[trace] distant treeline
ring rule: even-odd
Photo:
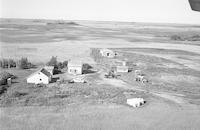
[[[194,35],[190,36],[186,35],[173,35],[169,38],[172,40],[181,41],[200,41],[200,35]]]
[[[28,69],[33,67],[34,65],[29,62],[28,59],[29,58],[25,58],[23,57],[19,60],[9,59],[5,59],[7,58],[0,59],[0,67],[3,68],[15,68]]]
[[[26,58],[22,57],[20,60],[16,60],[9,58],[10,59],[6,58],[0,59],[0,67],[3,68],[16,68],[27,69],[35,67],[35,65],[33,65],[30,61],[29,63],[28,58]],[[50,60],[46,63],[46,65],[51,66],[53,66],[57,68],[61,69],[65,67],[67,67],[68,63],[68,61],[58,62],[57,60],[57,56],[52,56]]]
[[[51,66],[53,66],[59,69],[61,69],[65,67],[67,67],[68,63],[68,61],[58,62],[57,60],[57,56],[52,56],[50,60],[51,61],[48,61],[46,65]]]
[[[68,22],[62,21],[59,21],[55,22],[48,22],[45,24],[50,25],[71,25],[78,26],[79,24],[75,22]]]

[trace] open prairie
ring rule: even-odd
[[[8,58],[19,59],[26,56],[32,63],[39,65],[45,64],[53,56],[57,56],[59,61],[71,59],[76,59],[92,65],[98,72],[86,76],[90,83],[85,85],[76,84],[74,85],[62,84],[56,88],[67,92],[66,97],[56,97],[52,94],[55,89],[54,87],[40,88],[28,88],[26,82],[26,77],[36,70],[0,69],[0,71],[6,70],[18,76],[15,83],[8,89],[6,94],[0,96],[0,129],[4,130],[25,129],[95,129],[181,129],[191,129],[198,130],[200,127],[200,31],[200,25],[166,24],[113,22],[79,21],[28,20],[16,19],[1,19],[0,24],[0,58]],[[109,48],[119,54],[118,59],[125,59],[130,62],[134,63],[133,70],[140,69],[147,75],[150,81],[148,84],[137,83],[134,79],[134,72],[123,74],[117,79],[105,79],[103,74],[105,73],[106,67],[100,65],[91,57],[90,48]],[[130,97],[143,97],[147,102],[144,106],[137,108],[132,108],[126,105],[126,99]],[[16,101],[12,101],[5,99],[12,96],[14,91],[22,92],[25,94],[19,96]],[[105,64],[109,64],[110,61],[104,60]],[[61,74],[60,77],[65,77],[65,74]]]

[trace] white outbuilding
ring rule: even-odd
[[[123,73],[127,73],[129,70],[129,68],[126,63],[128,62],[121,60],[117,60],[115,61],[116,67],[116,72]]]
[[[142,98],[130,98],[132,99],[127,99],[127,104],[133,107],[139,107],[145,103],[145,100]]]
[[[83,66],[82,62],[78,61],[69,61],[68,64],[68,73],[70,74],[79,75],[77,74],[82,74],[83,68]]]
[[[114,58],[117,54],[113,51],[109,49],[103,48],[105,49],[101,49],[100,52],[103,57]]]
[[[31,75],[27,77],[27,83],[40,84],[49,84],[51,81],[52,77],[51,73],[50,73],[45,69],[43,68],[39,70],[31,74]]]

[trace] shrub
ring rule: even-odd
[[[190,41],[200,41],[200,35],[193,35],[190,39]]]
[[[8,62],[8,68],[16,67],[16,63],[13,59],[9,59]]]
[[[7,84],[7,79],[10,78],[14,77],[15,76],[5,71],[4,71],[0,73],[0,85],[3,85]]]
[[[84,64],[83,65],[83,69],[86,70],[92,69],[92,66],[86,63]]]
[[[169,38],[171,38],[171,40],[182,41],[200,41],[200,35],[179,35],[181,36],[177,35],[173,35]]]
[[[183,40],[181,36],[176,35],[172,35],[171,38],[171,40],[181,40],[179,41]]]
[[[57,67],[59,66],[55,65],[53,71],[53,75],[58,74],[62,73],[61,72],[61,70]]]
[[[3,85],[0,85],[0,94],[2,94],[7,90],[7,86]]]
[[[60,61],[57,65],[58,69],[63,69],[64,67],[63,63],[61,62]]]
[[[68,65],[68,61],[64,61],[63,63],[63,67],[67,67]]]
[[[15,92],[12,93],[12,97],[16,98],[17,97],[21,97],[27,95],[29,93],[15,91]]]
[[[3,63],[1,59],[0,61],[0,67],[4,66],[3,65]]]
[[[72,25],[76,25],[74,26],[80,25],[78,23],[74,22],[68,22],[67,24]]]

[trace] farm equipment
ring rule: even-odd
[[[111,70],[107,73],[109,74],[105,74],[105,78],[119,78],[117,77],[121,75],[117,75],[114,70]]]
[[[76,77],[75,77],[68,82],[70,83],[86,83],[85,77],[83,76],[78,76]]]
[[[138,81],[142,81],[140,82],[145,83],[149,82],[146,76],[144,75],[146,74],[142,74],[141,70],[136,70],[135,73],[135,80]]]

